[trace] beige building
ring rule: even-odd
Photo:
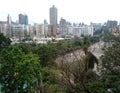
[[[0,24],[0,33],[3,33],[6,37],[7,33],[7,24]]]
[[[35,35],[35,27],[31,25],[29,25],[29,35],[32,39]]]
[[[36,36],[39,37],[43,37],[45,33],[45,28],[44,24],[36,24],[35,26]]]
[[[56,37],[57,33],[57,26],[55,25],[48,25],[48,36],[51,36]]]

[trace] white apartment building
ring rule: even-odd
[[[59,34],[64,35],[74,35],[79,37],[84,36],[93,36],[93,29],[94,31],[93,26],[84,25],[80,26],[75,26],[67,25],[65,26],[60,26],[59,29]]]
[[[28,25],[14,24],[13,24],[11,28],[12,28],[11,31],[12,31],[12,35],[13,37],[22,39],[26,37],[28,34],[29,36],[29,26]]]
[[[59,34],[64,35],[73,34],[73,27],[69,25],[65,25],[67,26],[60,26],[59,29]]]

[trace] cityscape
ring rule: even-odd
[[[48,12],[49,20],[43,19],[43,23],[38,23],[36,22],[33,24],[30,23],[29,15],[26,13],[21,13],[23,12],[18,13],[17,21],[13,21],[11,14],[6,15],[6,19],[4,22],[1,18],[0,23],[0,93],[120,93],[120,24],[118,20],[111,19],[107,20],[103,23],[98,22],[98,23],[91,21],[89,25],[83,22],[72,22],[66,18],[62,17],[58,20],[59,13],[59,9],[55,6],[57,5],[53,5],[47,9],[50,11]]]
[[[91,21],[90,25],[85,24],[84,22],[76,23],[72,23],[65,19],[61,17],[60,21],[58,21],[58,11],[54,4],[53,7],[52,5],[49,9],[49,13],[50,20],[49,25],[47,21],[47,20],[42,19],[45,21],[41,24],[37,23],[32,24],[34,25],[29,24],[29,16],[25,14],[19,14],[18,17],[18,21],[14,22],[13,23],[12,18],[9,13],[5,21],[0,20],[0,33],[2,33],[6,36],[10,37],[13,40],[21,40],[26,38],[30,38],[36,40],[40,40],[40,38],[52,38],[50,37],[59,38],[67,37],[71,38],[77,36],[75,37],[89,36],[93,36],[95,31],[101,30],[102,29],[109,30],[111,32],[116,33],[115,29],[119,29],[120,31],[120,28],[117,21],[115,20],[109,20],[103,24],[101,23],[92,23]]]

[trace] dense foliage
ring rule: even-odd
[[[10,46],[11,40],[10,39],[6,37],[1,33],[0,34],[0,50],[8,46],[9,44]]]
[[[105,52],[105,54],[102,58],[102,64],[103,68],[101,73],[103,77],[103,80],[107,88],[114,93],[119,93],[120,91],[120,43],[115,43],[113,46],[108,48]]]
[[[4,48],[1,52],[0,59],[1,68],[0,66],[0,75],[3,88],[1,89],[6,93],[12,93],[18,91],[20,93],[22,93],[26,91],[27,93],[31,93],[37,84],[38,81],[36,80],[40,79],[40,75],[41,67],[39,63],[39,59],[37,55],[32,53],[26,54],[24,54],[20,48],[16,46],[10,46],[5,49]]]
[[[76,38],[72,40],[59,41],[59,42],[44,44],[39,44],[37,45],[33,43],[34,44],[28,44],[22,43],[18,44],[10,45],[10,40],[1,34],[0,37],[0,82],[2,86],[2,90],[6,93],[119,93],[120,91],[120,44],[114,42],[114,44],[112,47],[106,48],[105,52],[101,59],[100,64],[97,59],[89,50],[90,45],[99,41],[99,37],[85,37],[81,39],[80,38]],[[84,56],[81,57],[81,59],[73,60],[73,62],[61,62],[59,65],[55,63],[56,58],[59,56],[63,56],[74,51],[78,50],[79,49],[83,50]],[[93,71],[94,65],[95,63],[100,65],[100,71],[98,75],[97,73]],[[115,41],[119,42],[119,38],[117,37],[111,37],[107,36],[103,39],[110,40]]]

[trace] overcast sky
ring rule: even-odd
[[[53,5],[55,5],[57,7],[58,11],[58,21],[59,21],[61,17],[62,17],[71,22],[76,22],[76,23],[80,22],[84,22],[84,23],[88,24],[92,21],[93,22],[98,22],[96,23],[103,22],[104,22],[111,19],[111,20],[115,20],[120,21],[120,0],[0,0],[0,20],[6,21],[6,18],[8,14],[10,14],[12,18],[13,22],[14,21],[18,20],[18,14],[20,13],[27,14],[29,19],[29,23],[35,23],[33,22],[39,23],[43,23],[43,21],[45,18],[48,22],[49,24],[49,8]]]

